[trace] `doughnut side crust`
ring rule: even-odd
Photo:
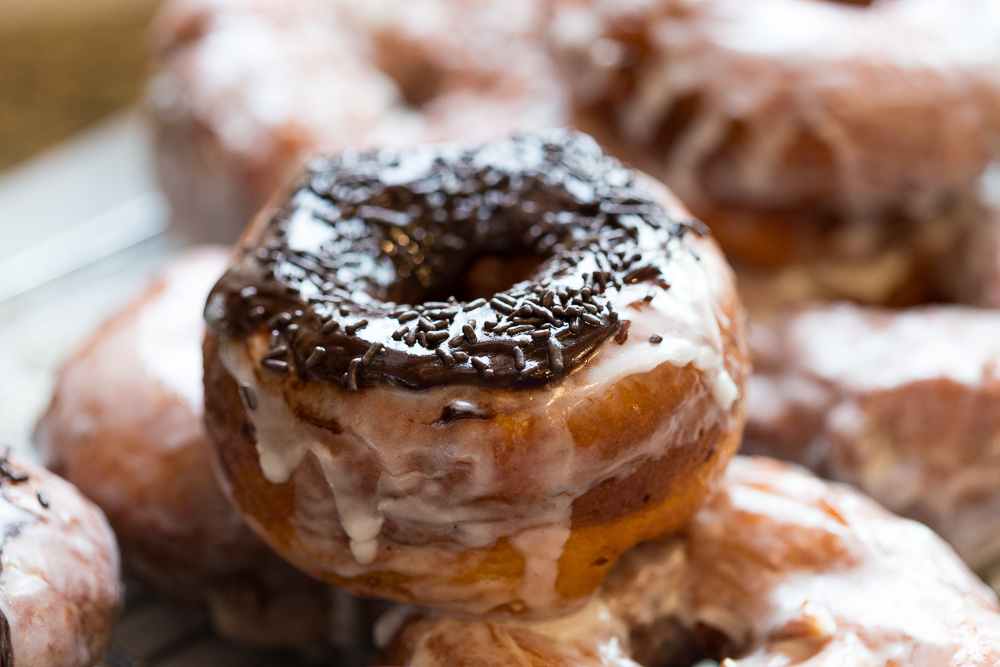
[[[9,456],[3,462],[0,483],[0,525],[3,536],[0,579],[0,632],[3,664],[39,667],[89,667],[103,658],[111,639],[111,632],[120,601],[118,552],[114,536],[103,514],[71,485],[48,471]]]
[[[1000,472],[1000,318],[995,311],[958,307],[932,307],[899,312],[843,306],[797,312],[778,324],[761,346],[762,372],[748,384],[749,416],[746,442],[750,451],[801,461],[837,480],[856,484],[891,510],[926,523],[948,540],[973,568],[981,568],[1000,555],[1000,493],[996,490]],[[766,360],[767,348],[780,352],[780,359]]]
[[[212,448],[204,431],[201,344],[205,329],[201,313],[208,291],[225,269],[230,252],[222,247],[204,247],[189,251],[172,263],[147,292],[104,325],[85,348],[62,369],[52,404],[33,435],[49,467],[68,478],[105,511],[118,536],[126,570],[169,597],[208,604],[216,630],[230,639],[256,645],[306,645],[324,641],[333,627],[331,589],[294,569],[263,544],[248,528],[232,508],[216,481]]]

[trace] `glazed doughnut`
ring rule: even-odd
[[[0,666],[27,665],[34,667],[91,667],[103,658],[108,648],[119,605],[119,559],[114,535],[101,511],[81,495],[72,485],[41,468],[7,454],[0,459],[0,530],[3,536],[0,577]]]
[[[175,0],[167,4],[154,28],[156,74],[148,92],[156,118],[159,178],[172,206],[174,218],[192,237],[232,242],[272,192],[301,169],[304,158],[349,147],[399,145],[447,139],[485,140],[521,130],[565,124],[567,99],[543,43],[543,3],[533,0],[383,0],[361,3],[344,0],[293,0],[277,4],[258,0]]]
[[[646,0],[624,3],[601,0],[558,0],[552,27],[554,47],[580,103],[623,145],[626,158],[661,179],[711,228],[731,259],[784,270],[769,289],[820,298],[835,295],[873,303],[900,303],[917,298],[926,267],[950,247],[962,226],[976,224],[975,211],[964,210],[974,197],[977,180],[997,154],[1000,113],[1000,6],[990,0],[877,0],[861,3],[806,0]]]
[[[382,647],[377,656],[376,664],[404,665],[408,667],[457,667],[465,665],[480,665],[486,667],[640,667],[629,656],[630,631],[623,621],[612,613],[605,601],[595,598],[580,610],[565,616],[545,621],[526,622],[509,619],[497,621],[442,615],[415,608],[399,607],[392,609],[380,618],[375,629],[376,644]]]
[[[549,615],[582,605],[617,557],[637,542],[667,533],[683,524],[711,490],[742,435],[742,386],[748,370],[742,315],[731,274],[716,245],[663,187],[607,158],[588,136],[564,130],[545,130],[472,149],[452,143],[318,159],[277,211],[266,208],[245,234],[242,254],[214,289],[206,307],[206,422],[234,500],[250,526],[287,559],[306,571],[361,594],[473,613]],[[463,279],[481,274],[476,264],[498,262],[528,270],[482,295],[466,292]]]
[[[170,597],[206,603],[217,631],[233,640],[261,645],[301,645],[322,642],[333,629],[333,598],[328,586],[298,572],[273,553],[248,529],[224,497],[213,472],[213,453],[204,431],[201,344],[204,334],[202,307],[212,285],[225,270],[229,253],[222,248],[205,247],[189,251],[173,262],[143,295],[104,325],[61,372],[51,406],[37,426],[34,439],[49,467],[66,477],[104,509],[119,538],[125,567],[130,573]]]
[[[677,536],[640,545],[623,556],[610,572],[593,613],[561,627],[475,622],[431,615],[409,620],[386,651],[396,664],[426,667],[458,667],[472,663],[500,667],[518,665],[687,667],[706,657],[722,661],[722,667],[762,667],[766,665],[897,667],[985,667],[1000,662],[1000,613],[995,596],[962,565],[951,549],[923,525],[898,518],[854,490],[819,480],[799,468],[765,459],[735,457],[727,471],[721,490]],[[612,650],[594,653],[595,644]]]
[[[644,650],[656,650],[655,629],[677,621],[711,658],[733,658],[732,667],[795,663],[807,667],[843,665],[986,666],[1000,661],[1000,618],[996,597],[960,561],[944,542],[922,525],[896,517],[853,489],[825,482],[796,467],[765,459],[736,457],[727,471],[723,491],[674,539],[643,545],[626,556],[609,576],[603,592],[610,608],[628,624],[636,640],[646,633]],[[651,660],[637,652],[635,657],[645,665]]]
[[[798,460],[836,480],[854,483],[892,510],[925,523],[947,539],[973,568],[980,569],[1000,555],[1000,311],[949,306],[892,311],[841,305],[792,313],[772,329],[753,328],[756,374],[748,386],[749,417],[744,450]]]

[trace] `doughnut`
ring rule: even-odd
[[[112,628],[119,608],[119,558],[114,536],[103,514],[70,484],[47,471],[8,453],[0,458],[0,529],[2,533],[0,581],[0,666],[27,665],[34,667],[91,667],[103,658],[110,644]]]
[[[377,655],[376,664],[431,667],[457,667],[465,665],[482,665],[486,667],[530,666],[547,667],[639,667],[629,656],[630,633],[626,624],[612,612],[604,600],[595,597],[580,610],[558,618],[542,621],[488,620],[433,613],[415,608],[396,607],[380,618],[375,630],[376,644],[383,646]]]
[[[704,658],[722,660],[722,667],[755,667],[769,665],[894,667],[898,665],[968,667],[993,665],[1000,661],[1000,612],[995,595],[962,564],[951,549],[925,526],[893,515],[855,490],[820,480],[800,468],[768,459],[738,456],[729,465],[720,492],[675,536],[642,544],[625,554],[610,572],[599,597],[581,617],[533,624],[474,621],[426,613],[408,615],[385,650],[392,664],[449,667],[477,664],[501,667],[517,665],[687,667]]]
[[[941,291],[945,301],[989,308],[1000,308],[1000,206],[998,201],[982,209],[981,224],[966,229],[956,247],[939,266]],[[1000,188],[1000,170],[995,177]]]
[[[579,105],[625,148],[622,156],[665,182],[712,230],[732,261],[778,272],[769,289],[788,292],[787,299],[836,297],[899,306],[922,298],[927,267],[956,243],[963,227],[979,224],[974,200],[977,180],[996,155],[1000,113],[1000,6],[990,0],[878,0],[863,2],[800,0],[648,0],[624,3],[601,0],[557,0],[551,29],[553,48]]]
[[[316,154],[363,146],[400,145],[448,139],[485,140],[522,130],[566,124],[568,99],[548,55],[543,38],[544,3],[534,0],[383,0],[361,3],[344,0],[293,0],[276,4],[259,0],[171,0],[153,26],[155,74],[148,88],[156,126],[157,170],[177,227],[193,238],[232,242],[271,194],[300,170],[304,160]]]
[[[214,476],[212,448],[204,431],[201,346],[205,328],[201,313],[207,294],[228,263],[228,250],[211,246],[190,250],[171,263],[149,289],[99,329],[81,351],[61,370],[52,403],[36,428],[34,440],[50,468],[70,480],[105,511],[118,537],[126,570],[161,593],[176,599],[206,603],[217,632],[241,643],[276,646],[296,646],[323,642],[334,626],[334,597],[329,587],[298,572],[270,550],[245,525],[227,501]]]
[[[774,327],[762,330],[755,326],[752,337],[757,373],[748,385],[748,425],[744,450],[800,461],[832,478],[855,484],[893,511],[923,522],[943,536],[974,569],[981,569],[1000,556],[1000,311],[956,306],[936,306],[898,311],[842,305],[793,312]]]
[[[476,614],[547,616],[581,606],[619,555],[636,543],[682,526],[712,489],[743,434],[742,388],[748,369],[742,312],[730,271],[715,243],[661,185],[607,157],[588,136],[566,130],[543,130],[480,146],[444,144],[317,158],[280,205],[263,209],[240,242],[241,253],[213,290],[206,306],[206,424],[235,503],[252,529],[288,560],[309,573],[358,594]],[[487,281],[482,266],[505,268]]]

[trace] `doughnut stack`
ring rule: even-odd
[[[379,664],[449,667],[526,665],[688,667],[707,657],[730,667],[774,665],[981,666],[1000,664],[1000,610],[995,596],[967,567],[1000,581],[1000,314],[1000,146],[1000,6],[989,0],[515,0],[382,0],[362,5],[341,0],[172,0],[154,28],[157,73],[150,84],[161,178],[179,226],[192,238],[239,239],[233,252],[197,251],[104,328],[64,371],[52,407],[35,434],[50,463],[104,508],[120,538],[125,566],[161,590],[209,605],[218,630],[240,641],[287,646],[314,645],[360,612],[352,594],[392,602],[373,629]],[[859,486],[876,500],[799,468]]]

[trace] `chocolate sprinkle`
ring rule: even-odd
[[[46,494],[43,491],[39,490],[36,495],[37,495],[37,499],[39,503],[43,508],[48,509],[50,506],[50,504]]]
[[[253,411],[257,409],[258,405],[256,394],[251,384],[247,382],[242,382],[239,388],[240,393],[244,403],[249,410]]]
[[[382,343],[374,342],[371,345],[361,359],[362,366],[369,366],[371,363],[384,347]]]
[[[347,388],[352,393],[356,393],[358,390],[358,369],[361,362],[361,358],[354,358],[349,363],[347,374]]]
[[[649,340],[652,344],[657,345],[661,343],[663,339],[661,335],[656,334],[654,334],[650,336]]]
[[[623,344],[627,341],[628,337],[628,332],[631,324],[632,323],[628,320],[623,321],[619,330],[614,336],[614,340],[619,344]]]
[[[524,370],[526,366],[525,356],[523,350],[518,346],[513,347],[514,364],[516,369],[519,373]]]
[[[562,346],[556,338],[550,338],[547,342],[548,355],[550,367],[554,373],[561,374],[564,369]]]
[[[628,325],[614,308],[607,291],[632,283],[659,279],[670,260],[669,242],[692,230],[702,233],[697,220],[672,218],[634,173],[602,153],[589,137],[569,130],[546,130],[476,148],[442,145],[365,153],[350,152],[314,161],[282,208],[263,226],[260,234],[214,288],[205,314],[210,330],[220,337],[245,338],[261,330],[277,332],[270,350],[286,349],[260,362],[269,369],[342,385],[350,391],[382,383],[418,388],[458,382],[510,387],[533,386],[556,379],[582,364],[607,338],[621,338]],[[492,296],[464,302],[450,295],[472,262],[486,254],[535,255],[542,262],[530,278]]]
[[[287,362],[282,360],[268,358],[262,359],[261,365],[275,372],[284,373],[289,370],[289,366]]]
[[[2,457],[0,457],[0,477],[14,483],[26,482],[29,478],[27,474],[13,468],[9,462],[9,451]]]

